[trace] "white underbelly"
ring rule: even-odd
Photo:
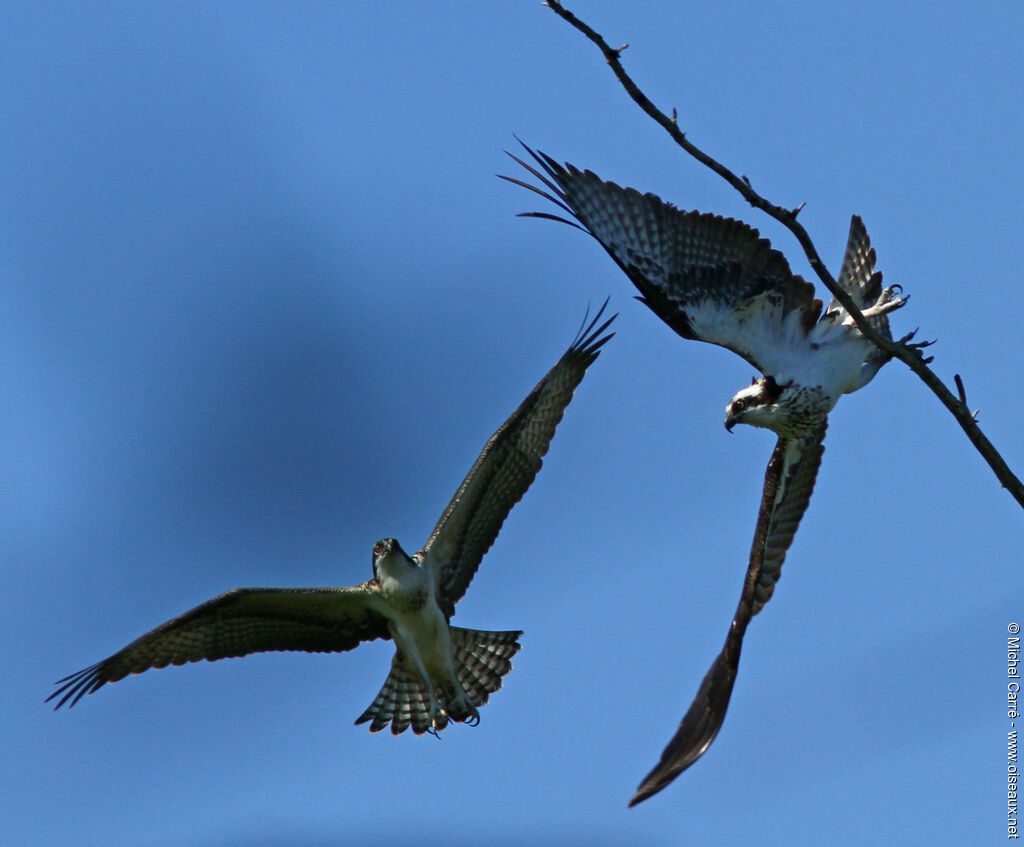
[[[454,668],[449,628],[443,614],[437,606],[428,602],[419,611],[408,613],[399,613],[392,618],[392,633],[397,646],[410,659],[417,655],[429,676],[450,684],[454,675]]]

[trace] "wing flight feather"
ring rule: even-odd
[[[71,707],[83,696],[94,692],[104,685],[150,669],[206,660],[210,661],[268,651],[338,652],[353,649],[363,641],[390,637],[386,619],[373,609],[373,598],[380,592],[377,583],[370,581],[359,586],[335,588],[244,588],[231,590],[159,626],[105,660],[58,681],[58,687],[46,701],[60,697],[54,708],[59,708],[66,703]]]
[[[578,221],[543,212],[524,213],[575,225],[593,235],[642,293],[640,299],[681,336],[730,348],[766,374],[783,371],[794,347],[801,345],[821,313],[821,302],[815,299],[813,286],[791,271],[785,257],[746,223],[706,213],[684,212],[657,197],[601,180],[595,173],[560,163],[523,145],[540,169],[513,155],[508,154],[548,188],[548,192],[513,177],[502,177],[547,198]]]
[[[454,614],[454,606],[464,594],[484,555],[494,542],[508,514],[529,488],[541,466],[557,426],[577,387],[602,347],[615,333],[604,334],[616,315],[599,324],[607,304],[607,300],[588,325],[586,318],[571,346],[516,410],[490,438],[444,512],[420,554],[432,558],[438,565],[438,604],[448,617]]]
[[[825,423],[815,435],[797,439],[779,438],[766,470],[761,506],[742,594],[723,648],[703,680],[696,696],[673,737],[664,750],[658,765],[645,777],[629,805],[636,805],[664,788],[705,753],[715,738],[724,720],[736,677],[743,639],[748,623],[770,598],[781,573],[782,564],[811,496],[824,449]]]

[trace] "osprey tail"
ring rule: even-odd
[[[441,732],[448,724],[449,718],[461,722],[473,717],[476,713],[465,707],[465,697],[476,707],[484,705],[492,694],[502,686],[502,677],[512,669],[511,659],[522,646],[517,642],[523,631],[488,632],[451,626],[450,633],[457,676],[464,692],[434,691],[444,710],[432,720],[430,712],[430,693],[416,672],[405,667],[396,654],[388,677],[374,701],[354,723],[359,724],[371,721],[370,732],[380,731],[390,723],[392,734],[401,734],[411,725],[417,735],[433,729]]]
[[[517,642],[523,631],[492,632],[466,629],[452,626],[450,630],[456,668],[460,683],[473,704],[478,707],[487,703],[490,694],[502,687],[502,677],[512,669],[511,659],[522,646]]]

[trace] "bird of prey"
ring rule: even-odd
[[[588,324],[586,317],[571,346],[502,426],[492,435],[443,513],[422,550],[409,557],[392,537],[375,542],[372,558],[373,578],[357,586],[314,588],[240,588],[225,593],[157,627],[103,661],[60,680],[48,701],[59,697],[55,710],[126,676],[173,664],[237,657],[261,651],[341,652],[375,639],[394,639],[396,648],[389,675],[376,698],[355,723],[370,722],[371,733],[389,725],[396,736],[411,725],[415,734],[444,730],[450,720],[477,724],[479,708],[498,690],[516,652],[521,631],[491,632],[450,626],[449,620],[508,514],[533,482],[563,413],[586,372],[613,333],[605,333],[615,316],[599,324],[608,301]]]
[[[658,763],[638,788],[630,806],[660,791],[707,750],[722,725],[736,676],[742,642],[749,621],[771,597],[786,554],[811,495],[822,456],[827,417],[841,395],[864,387],[890,357],[863,336],[846,310],[834,298],[824,312],[811,284],[791,272],[785,257],[745,223],[705,213],[684,212],[654,196],[619,186],[524,146],[539,168],[513,155],[548,191],[524,181],[503,177],[552,201],[569,216],[534,211],[525,215],[564,222],[592,234],[640,291],[639,299],[681,336],[720,345],[737,353],[762,373],[732,397],[726,408],[725,426],[730,432],[739,422],[772,430],[779,436],[766,470],[762,497],[742,595],[723,647]],[[895,287],[881,287],[882,274],[874,271],[875,256],[861,218],[854,216],[838,282],[877,331],[890,338],[887,313],[906,303]]]

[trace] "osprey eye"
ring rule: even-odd
[[[739,399],[734,402],[734,409],[738,412],[743,410],[746,406],[746,401],[743,399]]]
[[[374,546],[374,554],[379,555],[383,552],[384,546],[382,542],[377,542]]]

